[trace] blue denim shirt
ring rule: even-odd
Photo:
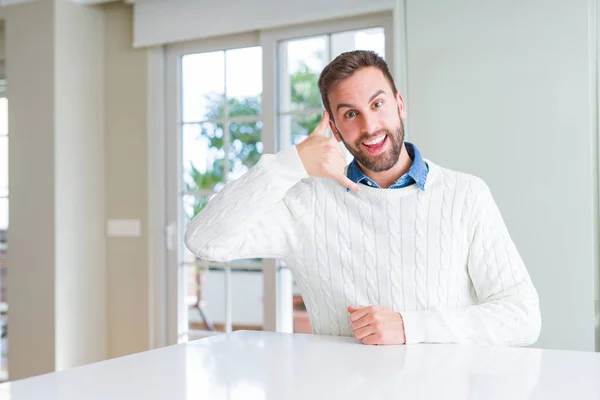
[[[423,190],[425,190],[425,185],[429,169],[416,146],[408,142],[405,142],[406,149],[410,158],[414,161],[413,162],[408,172],[401,176],[389,189],[395,189],[407,187],[415,183]],[[363,173],[355,159],[349,165],[347,169],[347,177],[354,182],[364,184],[376,188],[380,188],[380,186]]]

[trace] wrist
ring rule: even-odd
[[[308,177],[308,174],[298,152],[297,146],[292,146],[278,152],[275,156],[277,168],[276,168],[279,173],[294,180],[299,180]]]
[[[402,338],[403,344],[406,344],[406,333],[404,327],[404,320],[402,315],[399,311],[398,314],[400,317],[400,319],[402,327]]]

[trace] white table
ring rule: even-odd
[[[145,400],[222,399],[425,399],[600,399],[600,354],[594,353],[499,347],[452,345],[366,346],[350,338],[262,332],[233,332],[200,340],[1,385],[0,398],[18,400],[42,399],[51,400],[141,399]]]

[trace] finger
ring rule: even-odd
[[[334,177],[334,179],[347,188],[355,192],[359,192],[359,185],[352,181],[346,176],[342,173],[340,173]]]
[[[325,132],[327,128],[329,125],[329,115],[327,111],[324,111],[322,118],[318,125],[315,128],[311,134],[311,135],[324,136],[325,136]]]
[[[351,322],[351,329],[353,332],[366,326],[371,325],[375,325],[376,321],[375,314],[371,313],[370,313],[355,321]]]
[[[374,307],[372,306],[366,306],[368,307],[363,307],[361,308],[357,311],[351,314],[350,317],[351,322],[354,322],[375,311]]]
[[[382,344],[380,336],[378,333],[372,333],[371,335],[364,337],[361,341],[363,344],[368,345],[375,345]]]
[[[366,307],[364,306],[351,306],[351,305],[347,307],[348,311],[351,313],[358,311],[360,309]]]
[[[354,332],[354,336],[359,340],[361,340],[373,334],[378,332],[377,328],[373,325],[368,325],[355,331]]]

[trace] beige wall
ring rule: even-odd
[[[10,148],[9,163],[10,199],[9,209],[10,219],[8,263],[10,270],[7,277],[8,299],[10,310],[10,350],[8,354],[9,373],[11,380],[53,371],[55,367],[55,313],[54,294],[55,270],[54,159],[54,105],[53,2],[29,2],[5,10],[7,77],[10,81],[10,89],[6,92],[10,102],[9,113]]]
[[[5,37],[4,20],[0,21],[0,61],[4,61],[5,57]]]
[[[140,219],[142,228],[142,237],[126,238],[107,238],[107,261],[108,353],[109,357],[120,356],[149,349],[149,320],[147,218],[148,207],[147,160],[147,78],[148,50],[132,50],[132,7],[121,4],[108,4],[103,7],[105,14],[105,74],[106,169],[107,194],[106,201],[106,218]]]
[[[6,54],[9,85],[10,171],[11,182],[9,276],[10,333],[9,374],[12,380],[149,349],[149,314],[147,222],[147,86],[148,50],[131,50],[132,14],[130,5],[114,4],[91,8],[73,4],[63,0],[12,5],[6,9]],[[142,236],[134,238],[105,238],[105,223],[110,218],[141,219]]]

